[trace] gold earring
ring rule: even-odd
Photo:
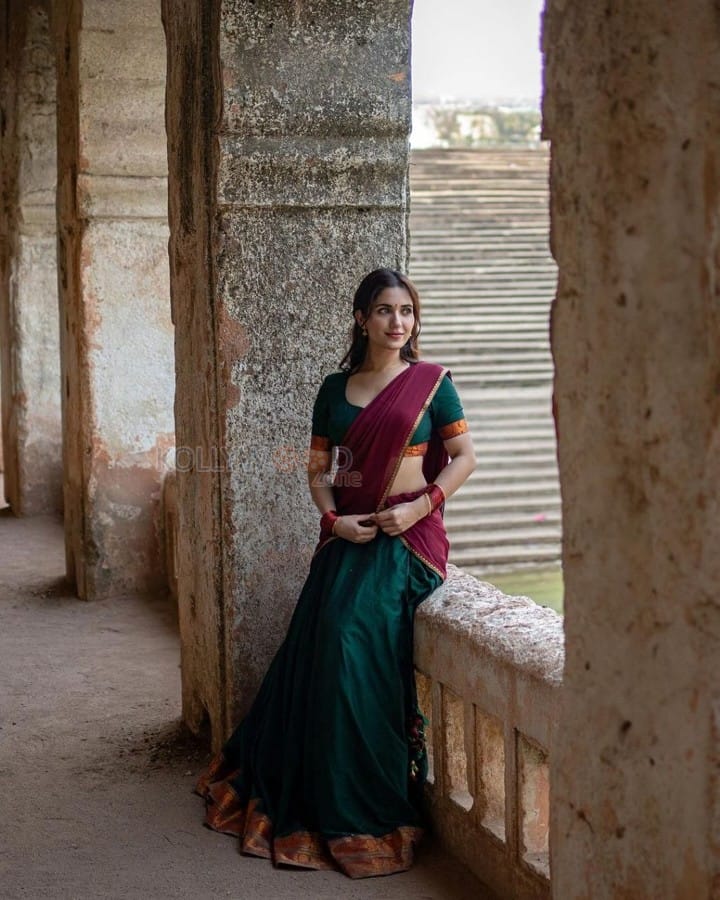
[[[367,330],[365,325],[363,325],[362,328],[362,332],[361,332],[363,337],[367,337]]]

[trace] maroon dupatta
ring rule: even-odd
[[[447,371],[443,366],[418,361],[392,380],[358,415],[346,433],[340,453],[340,463],[333,489],[337,511],[340,515],[372,513],[419,495],[423,491],[387,497],[403,457],[404,452]],[[416,523],[399,537],[404,544],[427,565],[445,578],[448,549],[448,544],[440,509]],[[423,464],[423,472],[427,482],[432,482],[449,460],[442,440],[435,432],[431,437]],[[317,550],[326,543],[322,540]]]

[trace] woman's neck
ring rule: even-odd
[[[400,367],[405,367],[406,363],[401,359],[399,350],[374,349],[369,346],[365,358],[358,371],[377,373],[384,373]]]

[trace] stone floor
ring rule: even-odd
[[[314,900],[377,898],[384,900],[484,900],[481,888],[467,871],[430,842],[419,851],[417,864],[408,874],[353,882],[340,874],[274,869],[267,861],[240,856],[232,839],[201,828],[201,802],[190,790],[206,757],[204,748],[183,732],[179,722],[179,649],[174,610],[167,602],[130,596],[110,602],[82,603],[69,594],[62,577],[64,566],[61,523],[49,517],[16,520],[7,508],[0,510],[0,731],[0,896],[5,900],[99,900],[232,897],[271,900],[308,897]]]

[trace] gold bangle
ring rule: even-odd
[[[428,493],[424,493],[426,494],[422,494],[427,502],[428,509],[427,510],[426,516],[431,515],[433,511],[432,502],[430,497]]]

